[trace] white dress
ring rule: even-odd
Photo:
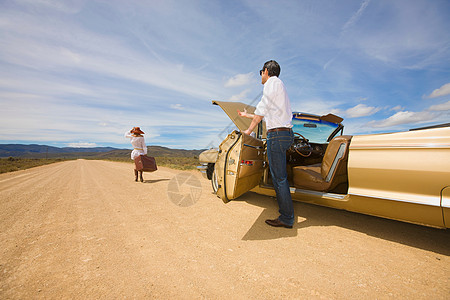
[[[146,155],[147,153],[147,149],[144,138],[143,136],[136,136],[132,135],[130,131],[129,131],[125,133],[125,137],[131,139],[131,143],[134,149],[131,153],[131,159],[133,160],[137,157],[141,155]]]

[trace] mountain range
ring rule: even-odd
[[[52,146],[32,144],[31,145],[17,144],[0,144],[0,158],[10,157],[33,158],[78,158],[87,157],[94,158],[96,157],[101,158],[114,157],[129,156],[131,152],[131,149],[121,149],[110,147],[77,148],[73,147],[63,147],[61,148]],[[194,157],[199,155],[203,150],[170,149],[170,148],[159,146],[148,146],[148,155],[156,157]]]

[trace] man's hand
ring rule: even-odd
[[[237,111],[239,116],[242,117],[248,117],[248,114],[246,109],[244,107],[244,111],[242,112],[238,109]]]
[[[246,109],[244,107],[244,111],[242,113],[238,108],[237,111],[239,116],[242,117],[250,118],[250,119],[254,118],[255,115],[253,114],[248,113]]]
[[[248,129],[242,132],[245,134],[250,135],[252,131]]]

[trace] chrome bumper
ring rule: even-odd
[[[207,175],[208,163],[203,163],[199,166],[197,166],[197,168],[202,174],[204,178],[208,179]]]

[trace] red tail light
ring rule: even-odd
[[[255,161],[249,160],[242,160],[241,163],[241,165],[253,166],[254,162]]]

